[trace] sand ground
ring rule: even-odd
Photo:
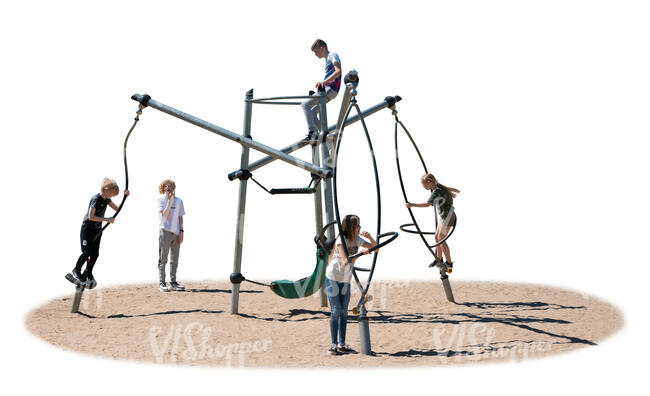
[[[206,281],[187,283],[185,292],[158,293],[156,284],[126,285],[85,291],[79,313],[69,314],[73,294],[54,299],[31,311],[26,318],[26,326],[33,334],[54,345],[71,351],[111,358],[168,364],[263,368],[384,367],[430,366],[533,359],[583,348],[593,348],[624,325],[622,315],[617,308],[597,298],[574,291],[539,285],[484,282],[452,282],[457,304],[447,302],[440,281],[375,281],[371,290],[374,299],[367,305],[373,356],[357,353],[341,356],[329,356],[329,308],[321,308],[320,295],[294,300],[281,299],[264,287],[243,283],[238,315],[229,314],[231,294],[229,282]],[[350,313],[346,340],[356,351],[360,351],[358,317]],[[350,306],[357,302],[359,293],[354,289]]]

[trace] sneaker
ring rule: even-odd
[[[168,292],[169,290],[165,282],[161,282],[159,285],[158,290],[161,292]]]
[[[76,268],[72,270],[71,273],[73,279],[73,283],[78,284],[76,285],[81,285],[85,284],[86,280],[84,276],[83,276]]]
[[[442,265],[443,263],[443,262],[440,258],[436,258],[433,262],[428,265],[429,268],[435,267],[438,266],[438,267]]]
[[[341,344],[337,347],[337,351],[342,354],[354,353],[355,352],[349,345],[345,344]]]
[[[451,273],[453,270],[453,262],[446,262],[445,260],[444,264],[446,268],[447,273]]]
[[[88,275],[85,283],[85,287],[88,289],[94,289],[97,285],[97,283],[92,275]]]
[[[332,345],[328,350],[327,354],[335,356],[337,355],[341,355],[341,351],[340,353],[338,349],[335,345]]]
[[[185,287],[181,285],[177,282],[170,282],[169,290],[178,291],[184,291],[185,289]]]
[[[71,273],[67,273],[64,278],[76,286],[78,286],[80,285],[76,279],[75,281],[75,279]]]

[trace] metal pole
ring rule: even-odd
[[[455,303],[454,297],[453,294],[448,277],[448,275],[444,274],[441,271],[441,279],[446,296],[448,301],[454,303]]]
[[[331,182],[331,178],[322,180],[321,185],[324,184],[324,192],[326,224],[329,224],[333,219],[332,193]],[[326,98],[326,91],[320,92],[319,106],[320,124],[321,134],[318,141],[325,141],[320,139],[321,138],[326,136],[327,119]],[[322,161],[321,165],[330,168],[329,150],[326,149],[327,144],[320,144]],[[321,307],[328,307],[328,302],[325,287],[323,287],[320,292],[321,300]],[[326,238],[328,239],[332,238],[334,234],[333,227],[329,227],[326,231]],[[318,148],[314,146],[313,151],[317,152]],[[322,211],[321,213],[321,220],[322,218]]]
[[[243,247],[244,226],[247,186],[247,179],[240,179],[238,211],[236,233],[235,248],[233,268],[233,273],[237,274],[241,272],[241,263]],[[252,103],[246,101],[245,106],[243,133],[244,137],[249,139],[251,135],[250,131],[251,129]],[[238,314],[240,283],[233,283],[232,288],[230,314]],[[240,169],[247,169],[249,158],[249,148],[243,144],[241,158]],[[253,88],[246,93],[246,100],[253,98]]]
[[[77,285],[75,289],[75,293],[74,295],[72,307],[70,312],[73,313],[77,313],[79,308],[79,307],[85,287],[85,286],[81,285]]]
[[[364,302],[359,308],[359,314],[358,318],[360,337],[361,352],[365,355],[372,355],[370,337],[370,332],[368,320],[367,316],[367,312]],[[356,89],[357,83],[353,84],[350,84],[350,102],[356,106]],[[357,278],[355,273],[353,272],[354,277],[359,285],[360,289],[363,291],[363,289]],[[334,141],[338,138],[338,134],[334,137]],[[369,277],[368,281],[369,283],[370,279]],[[345,111],[347,112],[347,108]]]
[[[338,119],[334,130],[332,134],[333,138],[326,138],[325,141],[327,143],[330,154],[330,159],[333,160],[333,151],[336,146],[338,136],[343,128],[343,124],[347,110],[351,101],[352,96],[352,92],[355,91],[358,84],[358,80],[355,80],[355,82],[348,83],[346,84],[342,101]],[[333,164],[327,163],[328,166],[333,167]]]
[[[374,106],[369,108],[362,112],[362,116],[365,118],[383,109],[391,106],[402,99],[396,95],[395,97],[387,97],[381,102]],[[249,164],[248,170],[252,172],[278,159],[271,156],[269,156]],[[304,141],[299,141],[278,151],[287,154],[289,154],[307,145],[308,143]],[[348,126],[360,120],[360,116],[357,114],[348,118],[344,125]],[[337,125],[335,124],[325,129],[328,133],[337,130]],[[332,140],[335,135],[329,135]],[[230,175],[234,175],[237,171],[230,173]],[[324,162],[322,163],[325,165],[328,163]],[[233,180],[235,178],[228,176]],[[323,161],[324,157],[322,157]]]
[[[321,101],[319,103],[321,120],[321,129],[325,131],[321,140],[319,135],[319,141],[324,142],[320,144],[322,164],[328,168],[332,166],[332,161],[327,142],[326,144],[328,130],[326,129],[327,119],[325,93],[322,93]],[[326,219],[326,225],[335,220],[333,201],[333,191],[332,178],[322,180],[322,184],[324,184],[324,200]],[[329,227],[326,233],[327,238],[330,239],[334,237],[335,233],[335,227]]]
[[[343,125],[345,115],[351,99],[351,94],[352,90],[356,89],[358,82],[358,76],[356,70],[352,70],[346,75],[345,80],[345,88],[337,122],[335,126],[335,132],[338,136]]]
[[[262,144],[251,139],[245,135],[240,135],[183,112],[158,102],[145,95],[134,94],[131,98],[146,106],[148,106],[192,124],[202,128],[240,144],[247,148],[251,148],[261,152],[270,156],[274,159],[278,159],[325,178],[331,176],[331,170],[315,167],[311,164],[298,158],[289,155],[284,152]],[[245,104],[253,106],[249,101]]]
[[[319,234],[323,227],[322,195],[322,191],[320,183],[318,183],[315,188],[314,197],[314,206],[316,233]],[[316,166],[320,166],[320,157],[318,149],[316,146],[312,146],[312,163]],[[320,307],[328,307],[328,302],[324,287],[320,287]]]
[[[360,340],[361,350],[362,354],[367,355],[372,355],[370,339],[369,324],[365,304],[362,304],[359,311],[358,321],[359,325],[360,333]]]

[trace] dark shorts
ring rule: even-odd
[[[82,253],[88,256],[97,256],[100,245],[102,228],[90,227],[82,225],[80,233],[80,237],[81,249]]]

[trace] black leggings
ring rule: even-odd
[[[102,231],[101,228],[96,228],[84,226],[82,224],[80,235],[81,249],[82,253],[79,257],[75,266],[75,268],[79,273],[84,263],[87,263],[86,268],[83,275],[87,277],[92,277],[92,270],[98,257]]]

